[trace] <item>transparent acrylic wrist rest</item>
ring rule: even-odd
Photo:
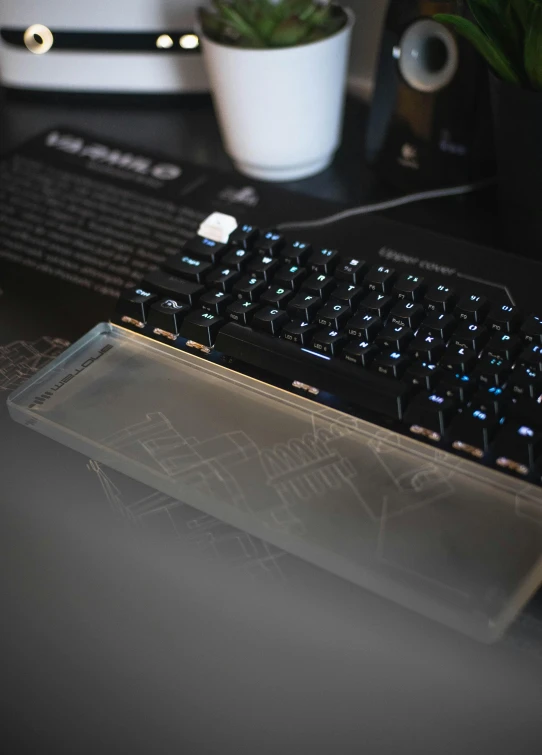
[[[487,642],[498,637],[542,582],[542,490],[343,413],[110,324],[101,323],[9,397],[9,409],[13,419],[123,473],[396,602]]]

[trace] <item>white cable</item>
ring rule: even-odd
[[[315,220],[283,223],[277,226],[277,230],[282,230],[312,228],[333,224],[347,218],[359,215],[391,209],[399,206],[430,199],[466,194],[477,191],[495,183],[496,179],[492,178],[465,185],[427,191],[415,193],[380,202],[348,209],[326,217]]]

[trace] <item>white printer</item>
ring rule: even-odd
[[[0,4],[0,78],[3,85],[20,89],[91,92],[107,92],[168,93],[206,91],[208,87],[195,22],[198,0],[92,0],[88,2],[76,0],[2,0]]]

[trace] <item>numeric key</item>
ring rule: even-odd
[[[454,290],[442,284],[430,286],[424,299],[425,308],[430,312],[449,313],[453,310],[457,301],[457,297]]]
[[[423,295],[425,287],[424,284],[424,278],[410,274],[402,274],[394,285],[393,292],[398,300],[406,300],[412,302],[420,301]]]
[[[461,321],[465,321],[471,323],[481,323],[486,317],[490,305],[486,297],[480,295],[472,294],[461,297],[461,298],[454,311],[455,316]]]
[[[285,245],[285,239],[280,233],[273,231],[266,231],[258,240],[256,247],[258,250],[270,256],[276,256]]]
[[[510,305],[494,306],[490,311],[485,323],[487,328],[498,333],[510,333],[516,331],[521,321],[521,312],[517,307]]]
[[[280,256],[285,264],[293,265],[304,266],[312,252],[312,246],[305,242],[295,241],[283,247],[280,252]]]
[[[367,268],[367,263],[363,260],[353,257],[338,266],[335,272],[335,277],[340,280],[355,284],[361,283],[364,273]]]
[[[229,243],[237,247],[247,250],[251,249],[259,234],[258,228],[248,224],[244,224],[237,227],[229,236]]]
[[[368,291],[373,291],[379,293],[385,294],[391,291],[395,277],[395,270],[381,265],[379,266],[373,266],[366,275],[362,286]]]
[[[332,273],[340,260],[339,252],[333,249],[324,248],[314,252],[309,259],[308,266],[315,272],[328,275]]]

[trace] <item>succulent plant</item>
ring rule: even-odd
[[[313,0],[237,0],[212,0],[212,9],[199,8],[199,17],[203,31],[210,39],[223,44],[246,48],[266,48],[289,47],[316,41],[326,38],[342,28],[346,22],[345,12],[338,5]]]
[[[468,5],[474,21],[455,14],[435,14],[435,20],[451,25],[457,32],[472,43],[502,80],[530,89],[542,90],[542,0],[468,0]]]

